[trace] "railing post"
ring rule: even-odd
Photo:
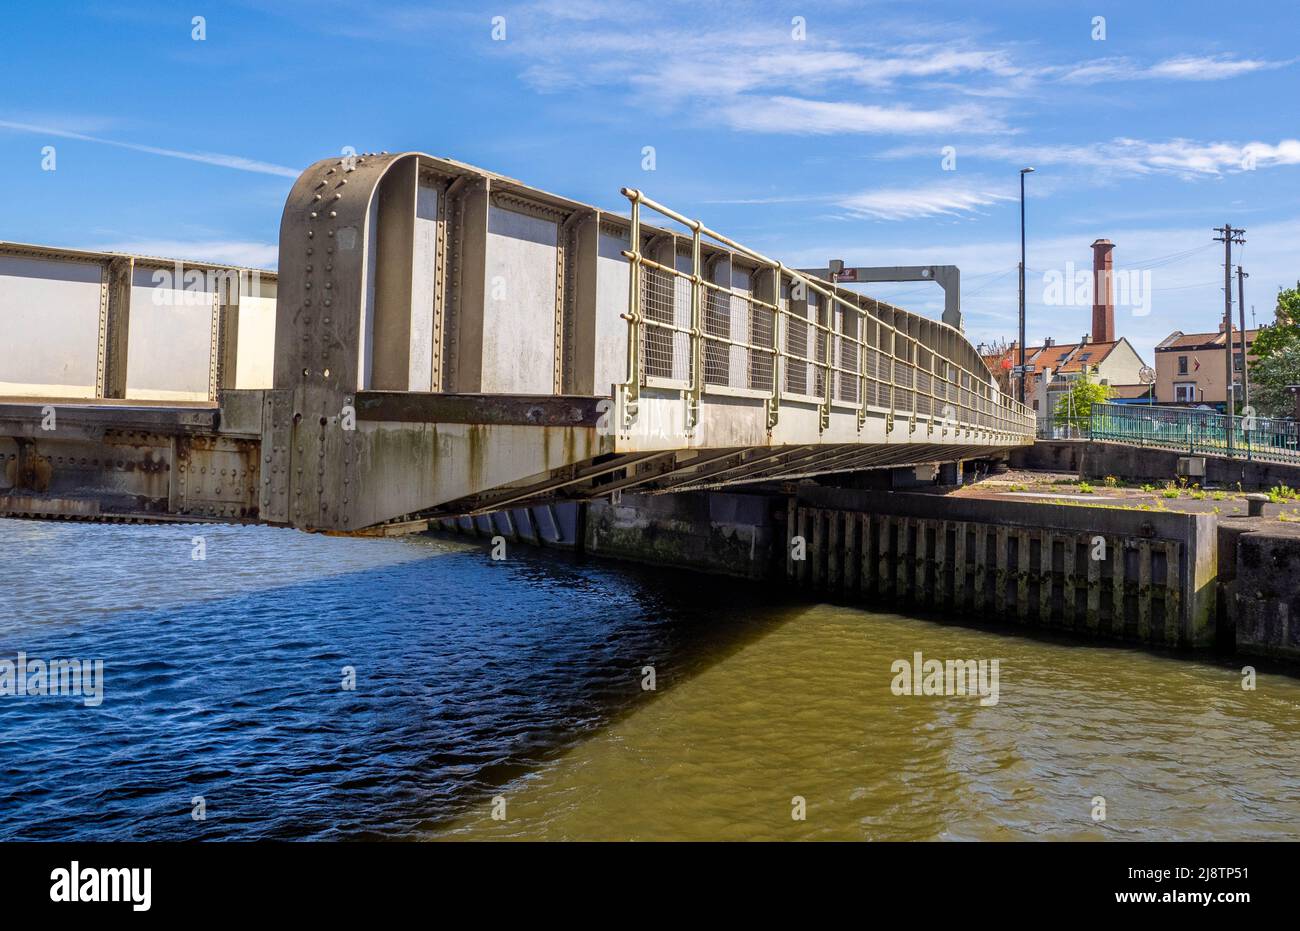
[[[919,411],[918,394],[919,368],[917,364],[918,342],[909,336],[907,339],[911,340],[908,365],[910,370],[911,391],[912,399],[912,409],[909,427],[909,433],[915,433]]]
[[[696,220],[691,224],[692,234],[692,276],[690,342],[691,358],[691,385],[687,398],[687,433],[691,433],[698,422],[700,401],[702,396],[704,375],[703,368],[703,311],[702,306],[703,288],[700,223]]]
[[[890,344],[888,355],[884,354],[882,344],[881,351],[882,362],[887,357],[889,366],[888,379],[878,379],[887,382],[889,386],[889,410],[886,423],[887,432],[892,432],[896,410],[895,404],[896,400],[896,386],[895,381],[896,361],[895,357],[897,333],[891,324],[888,332]]]
[[[867,315],[863,307],[859,306],[855,309],[858,315],[857,328],[858,350],[858,395],[859,407],[857,417],[857,428],[859,432],[864,428],[866,420],[866,368],[867,340],[866,336],[867,326]]]
[[[782,265],[778,262],[772,266],[773,282],[772,300],[773,304],[773,344],[774,352],[772,356],[772,393],[767,403],[767,428],[770,432],[778,423],[782,377],[784,367],[783,336],[784,323],[781,309]]]
[[[830,425],[831,406],[834,393],[834,362],[833,357],[834,345],[833,334],[834,330],[835,306],[838,299],[834,282],[832,282],[832,296],[819,302],[822,308],[822,325],[818,330],[823,346],[823,360],[825,369],[822,401],[819,412],[819,432],[825,431]]]
[[[630,217],[629,262],[629,310],[626,316],[629,326],[627,357],[628,378],[623,388],[623,428],[628,431],[637,417],[642,376],[641,329],[642,314],[641,293],[640,192],[624,188],[623,193],[631,200]]]

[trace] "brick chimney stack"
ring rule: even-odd
[[[1112,342],[1115,338],[1115,324],[1114,317],[1112,252],[1115,244],[1106,239],[1098,239],[1092,245],[1093,252],[1094,296],[1092,323],[1092,337],[1095,342]]]

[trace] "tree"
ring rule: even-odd
[[[1286,386],[1300,384],[1300,339],[1274,349],[1266,356],[1251,364],[1250,373],[1252,405],[1261,416],[1291,418],[1294,412],[1294,400]]]
[[[1072,385],[1069,391],[1058,402],[1054,412],[1054,422],[1057,426],[1070,427],[1079,432],[1085,431],[1090,426],[1092,409],[1094,403],[1104,403],[1110,396],[1110,387],[1091,381],[1091,370],[1086,366],[1081,375]]]
[[[1010,375],[1010,370],[1014,362],[1013,344],[1001,337],[993,340],[980,343],[977,347],[978,352],[1001,391],[1005,394],[1011,394],[1013,390],[1013,382]]]
[[[1300,280],[1295,288],[1279,289],[1275,311],[1275,323],[1261,329],[1251,347],[1251,354],[1257,358],[1250,366],[1251,400],[1258,413],[1265,416],[1292,417],[1294,410],[1293,397],[1285,388],[1289,385],[1300,384]]]

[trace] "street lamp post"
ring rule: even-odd
[[[1036,171],[1032,166],[1020,169],[1021,254],[1019,269],[1019,354],[1018,365],[1019,379],[1018,400],[1022,405],[1026,403],[1026,388],[1025,315],[1025,264],[1026,260],[1025,229],[1025,175]]]

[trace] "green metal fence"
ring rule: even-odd
[[[1211,412],[1180,408],[1100,403],[1092,406],[1090,434],[1093,439],[1185,451],[1189,453],[1286,462],[1300,462],[1300,425],[1296,421],[1248,416],[1233,417],[1232,444],[1229,452],[1227,416]]]

